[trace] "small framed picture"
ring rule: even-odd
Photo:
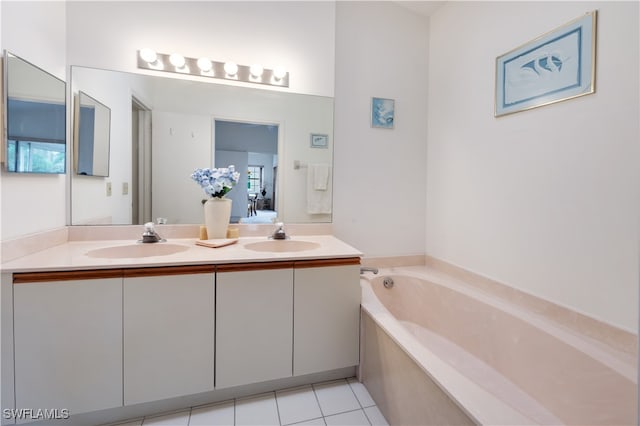
[[[311,134],[310,145],[313,148],[328,148],[328,135],[326,134]]]
[[[377,128],[394,129],[395,111],[395,101],[392,99],[379,98],[373,97],[371,105],[371,126]]]

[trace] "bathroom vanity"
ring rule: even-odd
[[[194,239],[171,240],[164,250],[162,244],[138,245],[129,241],[73,241],[3,264],[3,316],[9,295],[13,305],[12,328],[3,320],[3,408],[27,408],[68,409],[71,416],[105,410],[109,421],[152,410],[157,412],[310,382],[322,377],[332,378],[352,376],[359,361],[360,252],[333,237],[324,235],[294,238],[281,243],[260,238],[241,238],[238,243],[215,249],[197,246]],[[120,253],[139,257],[118,257]]]

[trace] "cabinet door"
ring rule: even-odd
[[[259,382],[292,376],[293,278],[293,269],[249,270],[229,272],[217,272],[216,279],[216,388],[221,388]]]
[[[213,390],[214,380],[214,288],[215,274],[211,273],[133,277],[124,277],[124,405],[140,403]]]
[[[294,375],[300,375],[359,365],[359,317],[361,294],[359,279],[359,265],[351,265],[324,267],[299,267],[296,262],[294,301]]]
[[[122,406],[122,278],[106,278],[22,283],[14,283],[15,371],[15,386],[16,408],[68,409],[70,415]]]

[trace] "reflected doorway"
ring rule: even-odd
[[[131,194],[131,224],[141,224],[153,221],[151,210],[151,169],[152,165],[151,158],[151,109],[144,105],[139,99],[132,97],[132,165],[131,184],[130,188]]]
[[[278,160],[278,136],[279,128],[277,124],[268,124],[214,119],[214,167],[218,168],[233,165],[240,174],[240,180],[236,187],[226,196],[233,200],[231,223],[273,223],[277,215],[275,200],[277,185],[276,175]]]

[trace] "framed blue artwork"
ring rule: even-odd
[[[496,117],[546,105],[595,92],[595,81],[596,11],[593,11],[501,56],[496,59],[496,78],[495,113]]]
[[[392,99],[377,98],[373,96],[371,106],[371,126],[377,128],[394,129],[395,109],[395,101]]]

